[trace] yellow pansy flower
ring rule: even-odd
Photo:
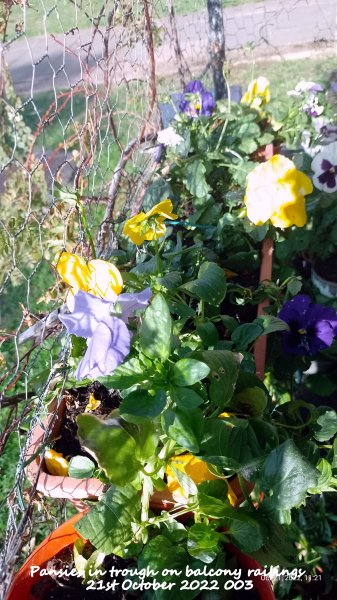
[[[62,453],[59,453],[51,449],[45,451],[44,456],[48,472],[52,475],[61,476],[68,476],[69,462],[64,458]]]
[[[74,294],[80,290],[84,291],[103,299],[114,301],[123,288],[123,282],[121,274],[115,265],[106,261],[99,259],[92,260],[87,263],[81,256],[67,252],[62,252],[58,258],[56,265],[56,269],[64,282],[71,286],[71,290]]]
[[[250,82],[247,92],[243,96],[240,103],[246,104],[252,108],[258,110],[265,105],[270,101],[270,97],[269,80],[262,76]]]
[[[151,241],[160,238],[165,234],[166,228],[164,221],[167,219],[176,219],[177,215],[172,212],[173,208],[171,200],[167,199],[157,204],[149,211],[147,213],[141,212],[128,220],[125,224],[123,230],[123,235],[128,236],[133,243],[137,245],[141,244],[146,240]]]
[[[89,399],[84,412],[90,412],[95,410],[101,405],[101,401],[96,399],[93,393],[90,393],[89,395]]]
[[[244,200],[247,208],[247,215],[250,221],[258,226],[265,224],[269,219],[275,227],[286,228],[294,225],[301,227],[306,224],[305,196],[313,191],[313,186],[310,178],[296,168],[295,164],[289,159],[281,155],[276,155],[267,161],[256,166],[247,177],[246,195]]]
[[[176,469],[178,469],[187,475],[198,485],[204,481],[219,479],[216,475],[212,474],[208,467],[207,463],[201,460],[190,453],[175,456],[170,459],[166,468],[167,486],[173,497],[178,502],[183,503],[187,501],[187,496],[183,489],[180,485],[174,472],[171,467],[171,465]]]

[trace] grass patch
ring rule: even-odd
[[[17,31],[24,31],[28,37],[43,35],[46,31],[50,34],[62,34],[68,32],[73,28],[89,29],[98,22],[99,15],[103,4],[101,0],[56,0],[31,0],[25,9],[17,5],[13,6],[9,23],[8,34],[10,38],[15,37]],[[190,14],[206,8],[206,0],[175,0],[174,5],[176,14]],[[224,8],[246,4],[255,3],[262,0],[221,0]],[[166,1],[156,2],[154,8],[154,14],[160,17],[168,15]],[[124,3],[124,8],[116,13],[115,24],[121,23],[129,6]],[[104,11],[100,21],[100,27],[104,29],[106,25],[108,11]],[[133,6],[133,17],[137,20],[137,11]],[[141,12],[141,3],[137,8]]]
[[[336,72],[336,58],[332,56],[315,59],[307,59],[272,61],[263,61],[255,62],[248,66],[239,64],[232,69],[232,73],[230,79],[232,84],[239,84],[245,89],[250,81],[255,78],[262,75],[269,79],[272,99],[276,97],[281,100],[287,96],[287,91],[290,90],[301,80],[325,81],[330,79],[332,73]]]

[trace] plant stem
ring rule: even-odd
[[[96,252],[94,243],[89,227],[87,219],[85,213],[83,205],[79,202],[77,202],[77,206],[80,216],[84,230],[88,239],[92,255],[92,258],[95,259],[96,257]]]
[[[155,236],[154,243],[155,247],[156,265],[156,274],[159,275],[160,275],[162,267],[162,266],[159,249],[158,239]]]

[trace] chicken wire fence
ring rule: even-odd
[[[268,0],[256,3],[245,0],[214,0],[2,0],[0,7],[0,118],[2,133],[0,145],[0,250],[1,378],[0,447],[2,455],[0,490],[2,550],[1,561],[2,598],[4,598],[15,567],[53,527],[70,512],[65,503],[44,498],[26,478],[27,450],[34,427],[43,422],[50,399],[60,403],[67,372],[69,346],[55,312],[61,301],[53,265],[57,252],[65,248],[89,258],[91,251],[85,231],[89,229],[99,257],[108,258],[115,249],[112,223],[122,222],[126,214],[138,212],[147,186],[158,165],[160,148],[156,143],[156,132],[168,123],[174,112],[174,100],[189,80],[201,77],[221,96],[224,71],[236,83],[244,83],[259,70],[259,62],[272,59],[278,64],[295,57],[298,79],[302,79],[299,59],[333,61],[336,50],[336,0]],[[44,429],[47,444],[49,427]]]

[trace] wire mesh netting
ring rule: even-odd
[[[113,232],[128,214],[138,212],[147,186],[158,167],[157,133],[172,117],[183,86],[192,78],[202,78],[211,86],[217,86],[216,77],[225,70],[234,91],[263,70],[279,93],[300,79],[324,73],[327,78],[334,78],[337,31],[336,0],[267,0],[263,2],[231,0],[220,3],[213,0],[104,0],[6,0],[0,4],[0,114],[2,134],[0,146],[0,210],[1,386],[1,531],[2,535],[1,576],[3,599],[16,566],[71,508],[63,501],[54,501],[42,496],[26,475],[27,464],[35,457],[26,457],[33,431],[38,423],[45,431],[41,451],[47,445],[52,422],[46,427],[43,423],[49,402],[60,403],[69,363],[69,345],[57,317],[57,307],[61,304],[63,291],[55,276],[55,258],[60,250],[76,251],[89,259],[91,250],[85,231],[89,230],[99,258],[108,258],[117,251]]]

